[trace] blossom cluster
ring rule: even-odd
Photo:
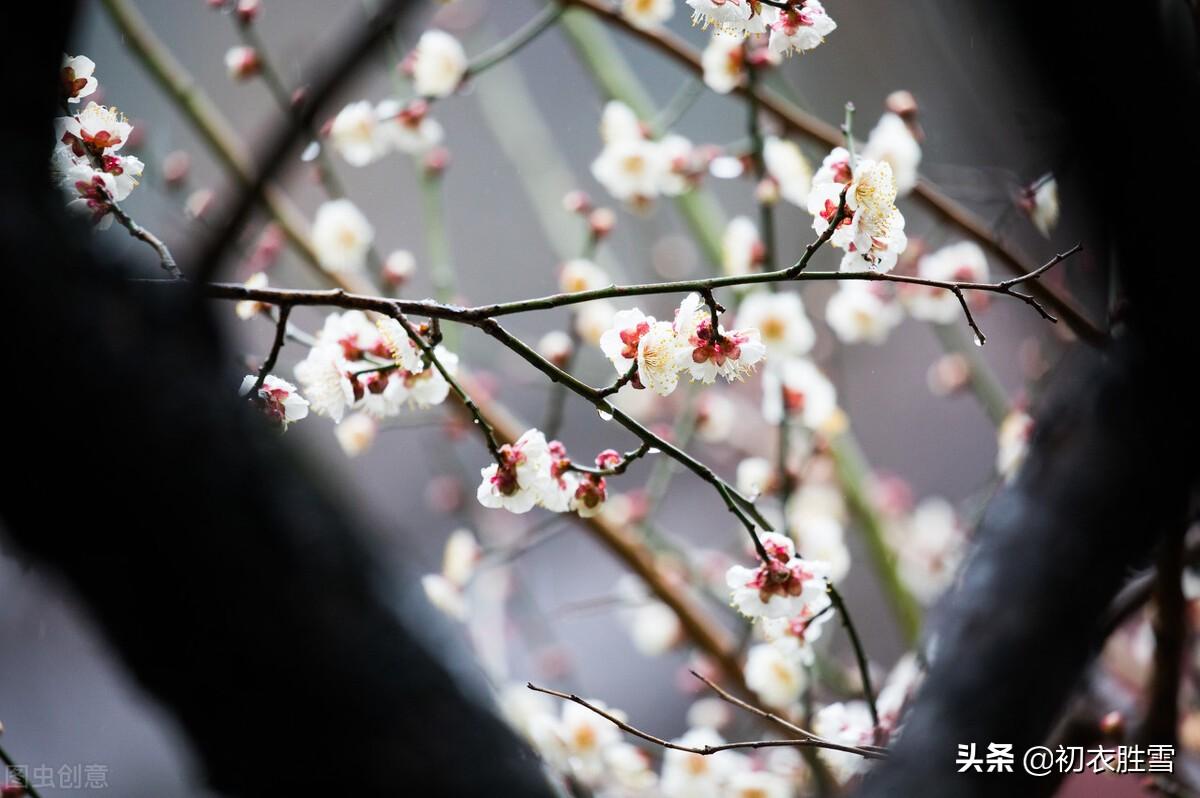
[[[766,350],[759,331],[753,328],[729,330],[714,322],[715,315],[698,293],[691,293],[682,301],[672,322],[658,321],[636,308],[617,312],[612,319],[612,326],[601,336],[599,345],[620,376],[636,369],[629,383],[636,389],[649,389],[662,396],[671,394],[677,385],[679,374],[687,370],[692,379],[711,385],[719,375],[729,381],[742,380],[766,356]]]
[[[477,499],[484,507],[505,509],[520,514],[539,506],[554,512],[572,511],[585,518],[598,514],[607,498],[607,486],[603,472],[620,464],[624,458],[614,450],[604,450],[595,459],[597,473],[576,469],[560,441],[547,441],[543,433],[535,428],[523,433],[516,442],[499,446],[497,461],[481,470],[482,480],[477,491]]]
[[[783,54],[807,51],[816,48],[837,26],[818,0],[800,0],[785,9],[751,0],[687,0],[687,4],[693,9],[693,22],[706,27],[712,26],[721,34],[738,38],[769,34],[768,47],[772,53]]]
[[[348,410],[360,411],[377,420],[397,415],[407,407],[424,408],[439,404],[448,396],[449,384],[439,369],[432,365],[395,319],[385,318],[374,324],[359,310],[329,314],[309,353],[295,368],[295,375],[314,413],[340,423]],[[439,363],[452,375],[457,369],[457,356],[439,344],[433,351]]]
[[[682,136],[672,134],[654,140],[630,107],[618,101],[610,101],[603,110],[600,129],[603,149],[591,165],[592,176],[616,199],[638,206],[645,206],[659,196],[677,196],[686,192],[694,186],[707,166],[705,153]]]
[[[51,170],[64,193],[69,197],[68,209],[88,218],[100,230],[112,224],[112,203],[125,200],[137,185],[144,169],[144,163],[136,156],[121,153],[133,133],[133,127],[117,109],[90,102],[82,109],[55,121],[56,144],[52,155]],[[95,63],[84,56],[64,56],[61,72],[63,98],[69,108],[96,91]]]

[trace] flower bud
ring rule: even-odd
[[[396,250],[387,256],[383,266],[382,277],[389,285],[398,286],[404,285],[412,277],[416,267],[416,260],[412,253],[406,250]]]
[[[563,207],[570,213],[582,214],[587,213],[593,208],[592,201],[588,194],[581,190],[572,190],[563,196]]]
[[[559,368],[563,368],[570,362],[574,349],[574,345],[570,336],[562,331],[556,330],[547,333],[539,340],[537,349],[540,354]]]
[[[616,215],[610,208],[602,207],[596,209],[589,214],[588,221],[591,233],[595,238],[599,239],[608,235],[614,229],[616,222]]]
[[[225,64],[229,75],[232,79],[241,81],[246,80],[258,74],[261,69],[261,63],[258,53],[253,47],[243,46],[237,46],[228,50],[225,56]]]
[[[243,24],[249,24],[255,21],[261,11],[261,0],[238,0],[235,9],[235,13],[239,21]]]

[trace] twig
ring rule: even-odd
[[[618,377],[616,381],[598,393],[602,399],[617,393],[638,374],[638,365],[636,360],[630,366],[625,373]]]
[[[569,465],[569,470],[594,476],[609,476],[623,474],[632,463],[648,454],[652,448],[648,443],[643,443],[636,449],[625,453],[615,465],[603,468],[595,468],[579,465],[573,462]]]
[[[27,779],[21,769],[2,746],[0,746],[0,759],[20,786],[30,798],[41,798],[40,795]]]
[[[266,378],[274,368],[286,337],[288,329],[288,319],[292,309],[290,305],[281,305],[276,322],[275,336],[267,358],[262,364],[255,382],[248,394],[252,397],[258,397],[258,391],[262,388]]]
[[[854,651],[864,694],[872,720],[875,735],[877,739],[881,731],[880,723],[870,673],[869,663],[865,654],[865,650],[851,616],[840,593],[830,581],[827,585],[828,595],[840,615]]]
[[[535,39],[557,21],[566,7],[558,2],[551,2],[523,26],[506,39],[472,59],[464,75],[464,79],[475,77],[500,62],[510,57]]]
[[[172,277],[178,280],[184,277],[174,257],[164,242],[155,235],[139,224],[112,198],[107,198],[106,202],[110,211],[119,223],[126,228],[133,237],[144,242],[154,249],[158,256],[163,269]]]
[[[718,745],[688,746],[660,738],[639,729],[574,694],[561,692],[527,683],[528,689],[572,702],[584,707],[612,723],[620,729],[639,738],[664,748],[706,756],[728,750],[769,748],[773,747],[822,748],[859,755],[867,759],[885,759],[887,755],[874,748],[865,748],[840,744],[811,735],[789,740],[763,740],[736,742]]]

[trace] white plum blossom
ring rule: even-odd
[[[727,440],[741,422],[738,406],[722,392],[706,392],[698,399],[695,432],[698,439],[708,443],[719,443]]]
[[[807,208],[809,194],[812,186],[813,174],[812,167],[794,142],[772,136],[766,138],[763,144],[763,156],[767,172],[778,186],[781,197],[796,206]]]
[[[64,54],[61,71],[63,93],[68,103],[78,103],[84,98],[94,93],[98,86],[97,80],[94,76],[95,64],[92,60],[83,55],[71,56]]]
[[[918,182],[918,170],[922,155],[921,147],[909,126],[900,115],[888,111],[880,119],[870,133],[861,153],[862,157],[870,160],[887,162],[892,169],[896,184],[898,195],[903,196],[911,192]]]
[[[751,618],[787,618],[811,613],[829,601],[827,594],[828,565],[822,562],[806,560],[796,556],[794,544],[788,537],[777,533],[764,533],[760,537],[770,561],[751,568],[738,565],[731,566],[726,575],[726,582],[731,591],[732,604],[744,615]]]
[[[602,288],[611,284],[612,280],[606,271],[590,260],[582,258],[570,260],[563,264],[559,276],[559,289],[565,293],[574,293]]]
[[[76,156],[81,157],[88,154],[98,156],[116,153],[127,143],[133,127],[117,109],[89,102],[83,110],[72,116],[56,119],[56,134],[59,140],[71,146]]]
[[[964,555],[966,537],[953,506],[944,499],[933,497],[922,500],[908,519],[889,530],[890,542],[897,555],[897,569],[902,580],[911,593],[924,604],[931,604],[952,583]]]
[[[335,423],[342,421],[346,408],[354,403],[355,399],[349,364],[343,355],[342,347],[335,342],[319,344],[311,349],[305,359],[295,366],[295,375],[309,401],[312,412],[332,419]]]
[[[668,798],[721,798],[729,781],[735,774],[749,769],[748,758],[734,751],[725,751],[714,754],[704,755],[669,748],[663,755],[660,792]],[[672,742],[692,748],[723,745],[726,741],[715,730],[700,727],[692,729]]]
[[[674,14],[674,0],[621,0],[621,15],[633,26],[645,30],[649,30],[661,27]]]
[[[767,423],[778,424],[786,417],[797,419],[810,429],[821,429],[834,417],[838,409],[836,390],[834,385],[810,359],[799,357],[792,357],[774,363],[764,371],[762,413]]]
[[[429,105],[425,100],[419,100],[403,105],[394,100],[389,99],[381,102],[375,107],[375,114],[379,121],[377,132],[383,142],[389,147],[399,152],[411,155],[423,155],[442,141],[444,134],[442,126],[428,114]]]
[[[896,207],[897,189],[891,166],[885,161],[875,161],[860,157],[853,166],[850,182],[846,185],[838,180],[846,173],[828,161],[837,154],[836,149],[814,178],[813,189],[809,196],[808,209],[813,215],[813,229],[823,234],[836,217],[843,191],[845,196],[846,213],[830,239],[831,245],[847,250],[841,266],[843,272],[867,268],[883,272],[890,271],[907,245],[904,217]]]
[[[454,36],[439,30],[430,30],[423,33],[411,57],[411,65],[415,92],[422,97],[446,97],[453,93],[461,83],[468,67],[468,61],[462,46]]]
[[[824,601],[807,608],[801,614],[790,617],[761,619],[760,627],[763,638],[777,647],[788,656],[806,665],[810,665],[816,660],[812,645],[821,635],[824,626],[834,615],[831,609],[832,604],[827,595]]]
[[[600,347],[620,375],[625,375],[636,361],[637,370],[631,383],[635,388],[647,388],[662,396],[669,395],[675,388],[687,353],[683,342],[678,338],[672,325],[646,316],[637,308],[617,312],[612,319],[612,326],[600,337]]]
[[[472,532],[466,529],[457,529],[449,535],[443,552],[442,575],[448,580],[459,587],[465,587],[473,575],[477,566],[483,555],[483,551]]]
[[[625,798],[642,795],[652,796],[658,780],[657,774],[653,770],[649,756],[637,746],[622,741],[606,746],[603,752],[606,779],[612,790],[602,790],[603,795]]]
[[[1043,236],[1048,237],[1057,225],[1060,213],[1057,179],[1051,174],[1037,180],[1033,186],[1025,190],[1019,200],[1019,205],[1029,216],[1035,226]]]
[[[705,28],[712,26],[719,32],[734,36],[744,37],[749,34],[765,33],[766,23],[762,14],[757,11],[758,3],[753,0],[687,0],[687,4],[693,9],[693,24],[698,24]]]
[[[915,653],[909,651],[899,659],[893,667],[880,691],[876,701],[881,727],[894,737],[900,726],[903,712],[923,680],[923,670]]]
[[[427,598],[432,605],[452,619],[458,621],[466,621],[468,614],[468,609],[465,597],[460,589],[440,574],[427,574],[421,577],[421,584]]]
[[[692,727],[703,727],[718,730],[728,725],[734,718],[729,704],[717,697],[710,696],[699,699],[692,703],[687,712],[686,719],[687,724]]]
[[[369,101],[364,100],[348,104],[336,115],[329,130],[330,142],[333,147],[349,164],[359,167],[365,166],[383,157],[390,151],[392,143],[384,131],[379,117],[375,109]]]
[[[879,285],[871,282],[849,280],[843,282],[829,300],[826,307],[826,321],[841,342],[850,344],[861,343],[882,344],[891,332],[903,319],[903,310],[895,300],[885,296]]]
[[[294,385],[273,375],[268,375],[256,392],[256,401],[261,404],[264,413],[285,431],[289,424],[307,417],[310,403],[302,397]],[[248,394],[257,382],[257,375],[246,375],[240,389],[242,395]]]
[[[743,83],[746,74],[745,68],[744,37],[720,32],[716,32],[710,39],[702,53],[701,59],[703,71],[703,81],[713,91],[720,94],[727,94]]]
[[[352,413],[335,426],[334,430],[337,441],[345,454],[349,457],[355,457],[366,451],[373,443],[377,435],[379,426],[377,421],[370,415],[366,413]]]
[[[861,701],[831,704],[823,707],[815,714],[812,723],[812,731],[820,737],[848,746],[870,745],[874,743],[874,730],[869,708]],[[843,784],[865,770],[869,761],[855,754],[827,749],[818,749],[818,754],[830,769],[838,782]]]
[[[989,271],[985,254],[978,244],[970,241],[962,242],[946,246],[931,254],[923,256],[918,263],[918,276],[927,279],[948,282],[986,282]],[[953,323],[961,312],[961,305],[953,292],[940,288],[916,285],[905,285],[901,292],[901,297],[911,316],[916,319],[939,324]]]
[[[412,340],[408,333],[397,319],[390,317],[382,317],[376,323],[376,328],[388,354],[398,367],[408,372],[421,372],[424,368],[423,354],[417,343]]]
[[[630,612],[626,621],[635,649],[644,656],[653,657],[662,655],[675,646],[682,638],[682,627],[676,612],[660,601],[646,600]]]
[[[728,798],[791,798],[793,791],[791,783],[787,777],[768,770],[743,770],[732,775],[727,786],[725,794]]]
[[[741,460],[737,465],[735,483],[739,492],[749,497],[756,497],[766,492],[770,489],[774,473],[774,467],[766,458],[758,457],[749,457]]]
[[[86,217],[100,230],[107,229],[112,223],[110,199],[115,195],[115,185],[112,177],[104,172],[98,171],[83,163],[79,163],[67,171],[60,184],[70,199],[67,205],[68,210],[75,214]]]
[[[807,685],[807,678],[801,662],[795,657],[791,656],[780,646],[770,643],[752,646],[748,652],[745,668],[745,678],[747,687],[752,690],[763,704],[774,709],[787,709],[796,702]]]
[[[762,342],[772,360],[804,355],[812,349],[816,339],[816,333],[808,317],[799,294],[792,292],[779,292],[757,291],[746,296],[738,308],[737,319],[738,326],[759,329]]]
[[[599,347],[602,336],[613,324],[614,316],[618,311],[612,303],[606,300],[593,300],[577,306],[574,322],[574,330],[583,342]]]
[[[846,544],[843,525],[835,518],[828,516],[811,516],[791,519],[790,530],[800,551],[807,557],[828,563],[828,579],[834,583],[840,582],[848,573],[851,563],[851,554]]]
[[[573,702],[564,702],[556,731],[571,770],[586,783],[595,784],[603,774],[605,769],[604,754],[608,747],[622,743],[620,731],[610,721],[587,708]],[[602,701],[588,700],[591,705],[618,716],[623,714],[606,706]]]
[[[725,274],[733,276],[746,275],[759,269],[765,254],[765,248],[756,225],[752,220],[744,216],[736,216],[726,226],[722,239],[722,267]]]
[[[764,10],[764,14],[770,13],[766,20],[770,31],[768,47],[771,52],[781,55],[811,50],[823,42],[825,37],[838,27],[828,15],[819,0],[803,0],[787,9],[769,7]]]
[[[767,355],[759,330],[751,328],[728,330],[719,325],[714,329],[711,311],[699,294],[691,293],[684,298],[677,311],[673,329],[678,342],[684,349],[684,362],[692,378],[707,384],[713,383],[718,375],[731,382],[743,379]]]
[[[1034,428],[1034,422],[1031,416],[1022,410],[1016,409],[1008,414],[1000,425],[997,436],[998,444],[996,467],[999,474],[1009,481],[1013,479],[1023,463],[1027,453],[1030,439]]]
[[[698,163],[691,143],[683,136],[669,135],[658,141],[649,138],[643,126],[629,107],[617,101],[611,101],[606,105],[601,118],[600,131],[604,147],[591,165],[592,176],[615,198],[635,206],[645,206],[660,195],[675,196],[684,193],[692,188],[703,167]]]
[[[504,464],[496,463],[481,469],[482,480],[477,492],[477,500],[486,508],[503,508],[518,514],[528,512],[555,488],[551,484],[551,455],[547,441],[538,429],[527,430],[514,444],[506,444],[500,447],[500,455]]]
[[[439,369],[432,365],[418,369],[402,369],[387,374],[387,384],[381,395],[386,403],[383,415],[393,415],[400,408],[406,406],[422,409],[441,404],[448,396],[450,385]],[[434,348],[434,356],[452,377],[456,374],[458,363],[458,356],[440,345]]]
[[[268,306],[255,300],[243,300],[235,303],[235,315],[241,320],[249,320],[265,310]],[[244,284],[247,289],[260,289],[268,287],[269,279],[265,271],[258,271],[248,277]]]
[[[374,229],[354,204],[349,199],[338,199],[324,202],[318,210],[312,227],[312,242],[322,268],[330,272],[339,272],[359,270],[365,266],[366,258],[374,239]]]

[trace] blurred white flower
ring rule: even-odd
[[[920,259],[918,263],[918,276],[926,279],[949,282],[986,282],[989,272],[986,257],[982,249],[974,242],[965,241],[946,246]],[[939,288],[916,285],[907,285],[902,287],[900,295],[910,315],[915,319],[941,324],[953,323],[962,311],[958,299],[951,291]]]
[[[711,37],[702,54],[701,59],[703,71],[703,80],[708,87],[719,94],[726,94],[732,91],[742,83],[745,77],[744,50],[744,37],[718,32]]]
[[[623,17],[635,27],[642,29],[654,29],[662,26],[674,14],[674,0],[621,0],[621,12]]]
[[[453,93],[462,81],[468,67],[468,60],[460,43],[451,35],[439,30],[430,30],[423,33],[412,55],[411,65],[415,92],[422,97],[446,97]]]
[[[746,684],[767,707],[784,710],[796,703],[807,684],[807,677],[800,661],[796,657],[790,656],[779,646],[769,643],[762,643],[749,648],[745,669]]]
[[[771,367],[764,371],[762,387],[763,394],[762,409],[764,420],[772,424],[779,424],[785,417],[797,419],[808,429],[818,430],[826,426],[835,416],[838,408],[836,390],[834,385],[811,360],[799,356],[772,363]]]
[[[353,203],[345,198],[324,202],[318,210],[312,227],[312,243],[322,267],[329,272],[339,272],[363,269],[367,256],[374,239],[374,229]]]
[[[1034,422],[1031,416],[1018,408],[1008,414],[1002,422],[998,431],[998,448],[996,466],[998,473],[1007,480],[1011,481],[1023,463],[1027,453],[1030,439],[1034,428]]]
[[[812,348],[816,339],[816,333],[808,317],[799,294],[792,292],[755,291],[744,298],[738,309],[737,322],[739,326],[758,329],[762,340],[772,361],[807,354]]]
[[[785,139],[772,136],[765,139],[763,155],[767,171],[778,185],[780,196],[789,202],[802,208],[807,208],[809,194],[812,186],[813,172],[811,166],[796,144]]]
[[[848,746],[870,745],[874,743],[874,732],[870,712],[864,701],[829,704],[818,711],[812,720],[812,731],[820,737]],[[869,761],[855,754],[818,748],[818,754],[830,769],[838,782],[843,784],[866,769]]]
[[[612,281],[607,272],[588,259],[578,258],[565,262],[561,268],[559,276],[559,286],[561,291],[565,293],[573,293],[598,289],[610,285]]]
[[[726,275],[746,275],[759,269],[765,253],[765,248],[755,223],[746,216],[736,216],[727,224],[722,239],[722,268]]]
[[[921,147],[909,127],[900,116],[892,112],[886,112],[880,119],[869,135],[861,154],[866,159],[887,162],[893,171],[899,196],[907,195],[918,183],[918,170],[922,155]]]
[[[344,453],[349,457],[354,457],[360,455],[372,445],[378,433],[378,424],[376,420],[366,413],[354,413],[344,418],[334,429],[335,436]]]
[[[843,281],[826,305],[826,321],[841,342],[850,344],[861,343],[882,344],[891,332],[903,319],[903,310],[896,301],[884,297],[876,285],[865,281]]]

